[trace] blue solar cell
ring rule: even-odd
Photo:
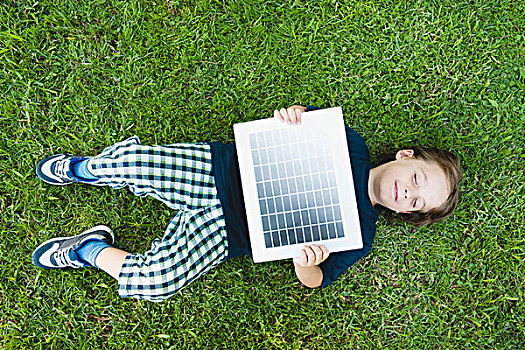
[[[317,224],[318,222],[317,213],[316,209],[309,209],[309,213],[310,221],[311,224]]]
[[[272,184],[273,192],[274,196],[280,196],[281,194],[280,185],[280,181],[278,180],[274,180],[273,182],[272,180]]]
[[[290,200],[290,196],[283,196],[283,206],[285,211],[291,211],[292,209],[292,205]]]
[[[340,238],[344,237],[344,232],[343,223],[340,221],[336,223],[337,237]]]
[[[287,146],[283,147],[284,160],[285,159],[292,159],[292,149],[291,151],[290,146]]]
[[[303,210],[302,212],[301,210],[301,214],[302,224],[305,225],[309,225],[310,223],[308,212],[307,210]]]
[[[310,160],[310,169],[312,173],[317,173],[318,171],[318,158],[313,158],[311,159]]]
[[[327,222],[330,222],[334,221],[333,213],[332,211],[332,207],[328,206],[330,207],[326,207],[325,209]]]
[[[274,198],[268,198],[266,199],[267,203],[267,209],[269,214],[273,214],[276,213],[276,208]]]
[[[261,148],[266,147],[266,145],[264,133],[257,133],[257,139],[258,147]]]
[[[270,197],[274,195],[273,194],[272,186],[271,182],[264,182],[265,192],[266,197]]]
[[[294,178],[290,178],[286,181],[288,182],[288,187],[291,194],[297,193],[297,189],[296,180]]]
[[[313,241],[311,227],[309,226],[305,226],[307,227],[303,227],[304,239],[305,237],[305,242],[311,242]]]
[[[268,165],[264,165],[263,167],[262,165],[262,170],[263,180],[267,181],[270,180],[270,167]]]
[[[315,196],[313,192],[307,192],[307,203],[309,208],[311,208],[315,207]]]
[[[270,229],[272,230],[276,230],[278,227],[277,219],[277,215],[271,215],[269,216],[270,222]]]
[[[263,180],[262,167],[257,166],[253,168],[255,169],[254,170],[256,182],[259,182]]]
[[[311,172],[309,163],[308,159],[305,159],[302,163],[302,168],[303,174],[310,174]]]
[[[271,163],[275,163],[277,159],[276,160],[275,150],[273,148],[269,148],[268,151],[268,162]]]
[[[262,199],[260,199],[259,202],[260,210],[262,215],[264,215],[268,214],[268,208],[267,210],[266,200]]]
[[[312,237],[314,241],[316,241],[320,240],[320,236],[319,227],[320,226],[316,225],[312,227]]]
[[[342,219],[340,208],[339,206],[335,206],[333,207],[334,215],[334,220],[337,221],[343,220]]]
[[[280,236],[281,245],[284,246],[289,244],[289,241],[287,235],[287,231],[285,230],[281,230],[280,232],[279,230]]]
[[[272,242],[274,247],[277,247],[281,246],[280,241],[279,235],[279,231],[273,231],[271,232],[272,236]]]
[[[273,179],[279,179],[278,172],[276,164],[271,164],[269,168],[270,172],[270,177],[273,181]]]
[[[261,149],[260,151],[259,149],[259,156],[261,164],[266,164],[268,163],[268,159],[267,152],[265,149]]]
[[[284,163],[286,170],[286,176],[289,177],[293,177],[294,175],[294,169],[293,164],[295,164],[291,161],[288,161]]]
[[[285,229],[286,227],[285,217],[283,213],[277,215],[278,221],[278,225],[279,229]]]
[[[297,243],[295,234],[295,230],[293,229],[288,229],[287,231],[287,235],[289,240],[289,244],[295,244]]]
[[[286,177],[286,173],[285,164],[281,162],[277,164],[278,174],[279,178],[284,178]]]
[[[291,212],[287,212],[286,214],[285,212],[286,226],[289,228],[294,227],[293,220],[293,216]]]
[[[321,240],[325,240],[328,239],[328,229],[326,224],[322,224],[321,226],[320,224],[320,232]]]
[[[296,178],[297,192],[303,192],[305,191],[304,178],[305,177],[300,176]]]
[[[306,142],[302,142],[300,143],[299,144],[299,157],[302,159],[307,159],[308,157],[307,148],[307,144]]]
[[[264,237],[265,243],[266,248],[271,248],[272,246],[271,234],[269,233],[264,233]]]
[[[272,134],[274,142],[274,145],[278,145],[282,144],[281,136],[279,130],[273,130]]]
[[[314,190],[314,187],[312,183],[312,175],[306,175],[304,178],[304,186],[305,190],[309,192]]]
[[[296,194],[294,194],[290,196],[292,206],[292,210],[296,210],[300,209],[299,196]]]
[[[295,176],[302,174],[302,169],[301,164],[299,160],[294,160],[293,165],[294,171],[294,175],[297,175]]]
[[[305,241],[303,232],[302,228],[298,227],[300,228],[295,228],[295,231],[297,243],[304,243]]]
[[[326,218],[324,208],[317,208],[317,215],[319,223],[324,223],[326,222]]]
[[[337,235],[335,225],[334,223],[330,223],[329,225],[328,223],[328,230],[330,239],[338,238],[337,237]]]
[[[301,226],[302,224],[301,220],[301,216],[300,211],[293,211],[292,213],[295,227]]]
[[[262,219],[263,231],[265,231],[265,232],[270,230],[270,228],[269,217],[267,216],[262,216]]]
[[[251,149],[256,149],[258,147],[257,144],[257,135],[255,134],[250,134],[249,139],[250,137],[250,145]]]
[[[326,164],[324,158],[318,158],[318,166],[319,172],[323,172],[327,171]]]
[[[331,187],[335,187],[337,185],[336,180],[335,172],[332,171],[328,173],[329,182],[329,186]]]
[[[260,165],[261,163],[259,155],[259,151],[255,150],[253,151],[252,152],[252,156],[254,165]]]
[[[284,207],[282,198],[281,197],[278,197],[274,198],[275,205],[275,209],[277,213],[279,213],[283,212]]]
[[[299,205],[301,209],[306,209],[307,207],[307,202],[305,193],[299,193]]]
[[[332,203],[334,204],[338,204],[339,202],[339,200],[337,190],[336,188],[335,188],[331,190],[331,195]]]
[[[272,147],[274,143],[273,136],[271,132],[266,132],[265,135],[266,144],[268,147]]]
[[[263,198],[265,197],[264,188],[264,184],[260,183],[259,183],[257,184],[256,184],[258,196],[259,198]]]
[[[281,179],[283,180],[280,180],[281,193],[284,195],[290,194],[289,193],[289,191],[287,181],[286,179]]]
[[[322,191],[314,191],[315,199],[316,206],[322,206],[323,204],[323,200]]]
[[[282,162],[286,159],[284,155],[284,147],[282,146],[276,148],[276,161],[278,162]]]
[[[324,173],[320,175],[321,189],[325,189],[329,187],[329,181],[326,175],[326,173]]]
[[[323,194],[324,205],[330,205],[331,203],[331,201],[330,190],[325,190],[324,189]]]

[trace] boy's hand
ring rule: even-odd
[[[318,265],[327,259],[330,253],[327,248],[323,245],[316,245],[312,244],[312,245],[304,247],[301,251],[300,256],[293,258],[294,264],[304,267],[309,267]]]
[[[297,105],[293,105],[287,109],[283,108],[279,110],[274,110],[274,117],[280,121],[285,122],[291,125],[301,124],[301,113],[306,112],[306,107],[301,106]]]

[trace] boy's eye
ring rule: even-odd
[[[413,206],[415,209],[417,204],[417,200],[416,198],[413,202]]]
[[[414,174],[414,183],[417,185],[418,184],[417,179],[417,174]]]

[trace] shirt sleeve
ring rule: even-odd
[[[354,264],[368,253],[368,250],[364,249],[359,250],[338,252],[330,254],[327,260],[319,265],[323,273],[322,288],[326,287],[334,281],[351,266]]]
[[[306,111],[307,112],[316,110],[320,110],[321,108],[315,106],[309,105],[308,104]]]

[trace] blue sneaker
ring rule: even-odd
[[[76,176],[73,172],[73,165],[84,160],[88,159],[88,157],[78,157],[66,154],[61,154],[57,155],[51,156],[40,161],[36,168],[36,173],[39,178],[48,184],[57,185],[67,185],[73,183],[80,183],[96,185],[102,185],[98,179],[94,180],[86,179]]]
[[[51,239],[43,243],[36,248],[32,255],[32,261],[34,265],[41,268],[48,269],[65,268],[67,267],[78,268],[90,266],[90,264],[79,259],[75,250],[89,240],[98,239],[110,245],[114,243],[114,235],[111,229],[103,225],[99,225],[76,236],[70,237],[64,237]]]

